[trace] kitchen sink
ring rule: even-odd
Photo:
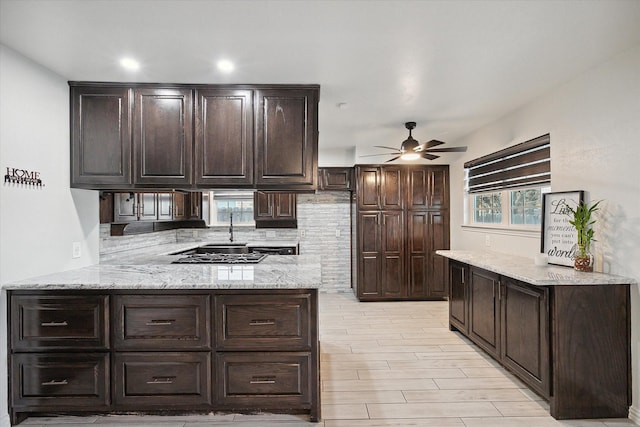
[[[170,255],[181,255],[204,254],[212,253],[225,254],[244,254],[249,252],[248,248],[245,243],[223,243],[219,244],[208,244],[194,248],[189,249],[172,253]]]

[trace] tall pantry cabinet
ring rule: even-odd
[[[445,259],[435,254],[436,250],[449,248],[449,209],[448,166],[398,165],[385,166],[375,165],[357,165],[356,170],[356,275],[355,286],[357,297],[362,301],[439,299],[447,296]]]

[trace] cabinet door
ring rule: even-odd
[[[428,292],[428,296],[434,298],[447,296],[446,269],[446,259],[435,253],[438,250],[449,249],[449,213],[447,209],[442,211],[430,211],[428,214],[428,261],[429,265]]]
[[[408,296],[414,298],[427,297],[429,294],[429,241],[430,237],[429,228],[429,214],[426,212],[419,212],[409,211],[407,217],[408,224],[407,247],[408,271],[409,278],[408,283]]]
[[[356,166],[356,177],[357,187],[356,192],[358,209],[365,210],[376,210],[380,208],[380,197],[381,171],[379,167],[372,167]]]
[[[137,193],[138,205],[138,217],[140,221],[154,221],[158,219],[158,198],[156,193]]]
[[[449,320],[451,329],[455,328],[464,333],[468,334],[469,325],[468,320],[468,281],[469,269],[467,265],[451,260],[449,262]]]
[[[254,218],[256,221],[261,220],[266,220],[273,219],[275,215],[274,194],[275,193],[271,193],[258,191],[254,193]]]
[[[61,411],[97,411],[110,409],[110,389],[109,384],[110,370],[109,353],[18,353],[10,356],[11,368],[11,404],[14,411],[24,408],[37,411],[38,409],[50,411],[56,408]]]
[[[294,193],[276,193],[274,198],[276,209],[275,215],[275,219],[296,219],[296,211],[297,195]]]
[[[135,149],[136,167],[135,184],[165,186],[190,186],[192,182],[192,147],[193,143],[192,132],[192,93],[191,89],[140,88],[135,90],[135,99],[133,129],[133,141]]]
[[[131,184],[131,165],[130,89],[123,87],[71,87],[71,187],[111,188],[126,187]]]
[[[429,208],[438,209],[449,208],[449,166],[433,166],[429,168],[429,177],[428,200]]]
[[[256,91],[257,112],[256,123],[256,134],[255,181],[258,186],[283,185],[298,185],[313,188],[317,183],[317,114],[318,90],[314,88],[308,89],[266,89]]]
[[[14,351],[42,351],[78,349],[87,350],[107,350],[109,346],[109,327],[108,323],[109,307],[109,297],[104,295],[12,295],[10,299],[11,333],[11,346]]]
[[[187,201],[188,211],[187,213],[188,219],[202,219],[202,192],[190,192],[187,197]]]
[[[499,276],[494,273],[474,267],[470,267],[470,284],[469,313],[470,317],[469,332],[469,336],[475,343],[497,359],[499,358],[500,340],[500,303],[499,294],[500,290],[499,281]]]
[[[168,349],[203,350],[211,348],[210,331],[211,319],[209,295],[115,295],[114,300],[114,313],[116,319],[114,323],[114,347],[118,350],[163,350]]]
[[[330,168],[318,168],[318,175],[319,179],[318,186],[318,190],[333,191],[348,191],[352,190],[352,182],[353,168],[328,167]]]
[[[157,220],[173,220],[173,193],[157,193]]]
[[[380,297],[382,293],[380,277],[381,256],[380,227],[380,213],[376,212],[360,212],[357,219],[358,247],[358,267],[357,288],[358,298]]]
[[[502,306],[502,316],[501,323],[502,327],[501,358],[504,365],[519,376],[531,387],[547,399],[550,395],[550,364],[549,343],[548,288],[534,287],[510,278],[503,277]]]
[[[135,193],[114,193],[114,222],[129,222],[138,220],[138,195]]]
[[[177,409],[209,409],[211,404],[212,375],[211,370],[211,356],[209,352],[123,352],[114,354],[114,404],[117,409],[139,410],[150,409],[164,410]]]
[[[187,210],[187,202],[189,195],[181,192],[173,192],[173,201],[172,216],[173,220],[183,220],[189,217]]]
[[[429,207],[429,175],[430,175],[428,167],[422,166],[418,167],[410,167],[407,171],[407,209],[425,209]]]
[[[196,92],[195,145],[195,181],[197,185],[222,186],[251,186],[253,182],[253,94],[252,90],[203,89]]]
[[[296,209],[297,197],[295,193],[278,193],[257,191],[254,195],[254,218],[256,222],[256,228],[297,228]]]
[[[381,237],[382,263],[381,270],[382,292],[382,296],[394,298],[406,296],[406,286],[404,282],[404,226],[403,213],[397,211],[381,212],[382,224]]]
[[[406,174],[404,168],[396,166],[384,166],[381,170],[380,203],[381,208],[386,210],[391,209],[404,209],[405,201]]]

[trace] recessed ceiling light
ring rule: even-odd
[[[140,66],[139,62],[131,58],[122,58],[120,61],[120,65],[124,68],[128,70],[134,71],[139,70]]]
[[[217,63],[217,68],[221,71],[227,73],[231,72],[233,71],[235,67],[233,63],[229,60],[223,59],[224,60],[219,60]]]

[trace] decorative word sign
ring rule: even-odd
[[[566,266],[573,266],[574,262],[573,259],[577,250],[577,234],[574,226],[569,223],[571,217],[567,205],[575,208],[583,199],[584,191],[572,191],[568,192],[547,193],[543,195],[543,208],[541,248],[541,252],[547,255],[550,264],[554,264]]]
[[[40,177],[40,172],[33,171],[29,171],[25,169],[20,169],[16,168],[6,167],[6,173],[4,177],[4,183],[10,183],[38,187],[44,187],[45,185]]]

